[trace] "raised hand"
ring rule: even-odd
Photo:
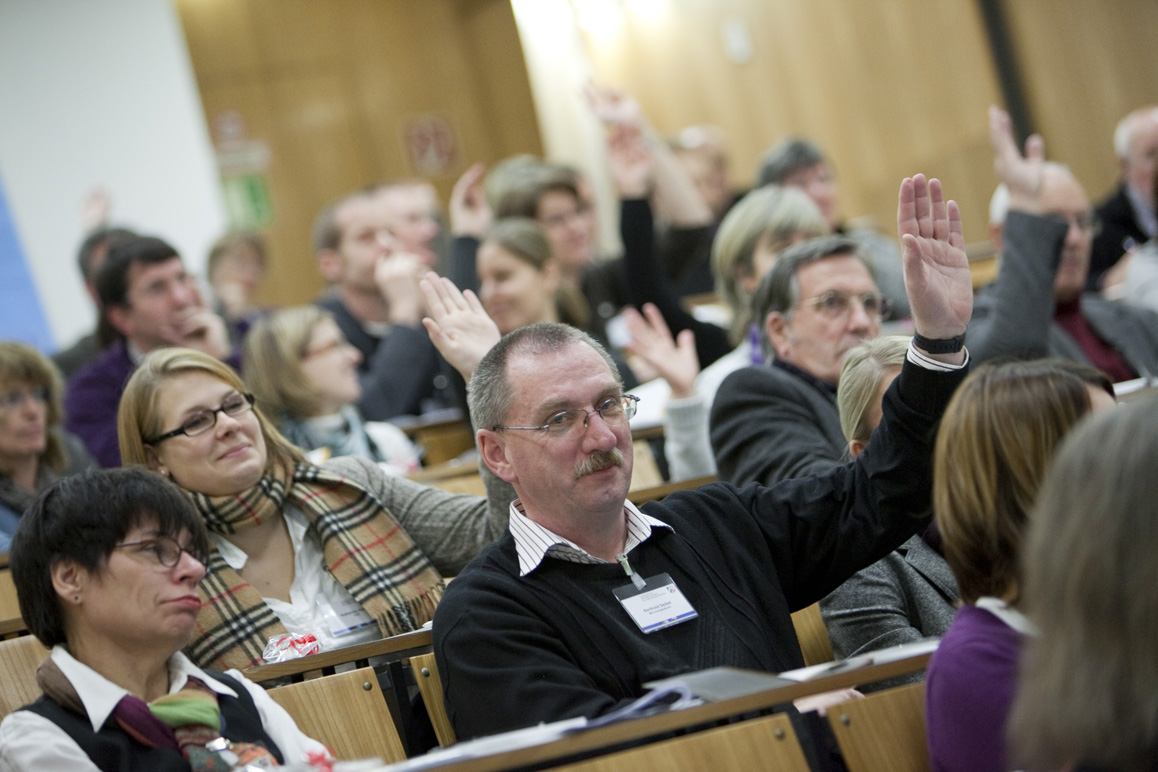
[[[928,339],[948,339],[963,334],[971,316],[973,300],[972,282],[964,246],[961,217],[955,201],[944,202],[940,181],[936,179],[927,181],[923,173],[901,181],[898,200],[898,232],[902,247],[905,283],[916,331]]]
[[[614,125],[608,134],[608,155],[610,170],[620,197],[625,199],[646,197],[649,193],[652,185],[653,161],[651,153],[643,136],[638,128],[625,125]]]
[[[416,326],[422,317],[423,311],[418,283],[425,270],[425,265],[420,257],[412,253],[396,251],[390,254],[379,258],[375,266],[374,280],[389,309],[390,323],[408,326]]]
[[[616,89],[605,87],[598,87],[589,82],[584,88],[584,94],[593,113],[605,124],[635,127],[644,132],[648,127],[646,118],[637,100],[631,95]]]
[[[474,369],[482,358],[501,338],[498,328],[485,311],[475,293],[468,289],[465,293],[460,291],[451,280],[429,271],[419,283],[430,314],[422,320],[433,343],[447,361],[469,382]]]
[[[631,307],[624,310],[623,315],[632,340],[626,348],[655,369],[671,388],[673,398],[680,399],[695,394],[694,380],[701,369],[695,347],[694,333],[689,329],[682,330],[674,340],[661,313],[655,305],[648,303],[643,305],[643,315]]]
[[[1044,139],[1035,133],[1026,140],[1024,157],[1019,150],[1013,134],[1012,122],[1008,113],[995,106],[989,106],[990,141],[994,154],[994,167],[999,177],[1009,190],[1011,208],[1021,210],[1040,211],[1039,197],[1045,168]]]
[[[485,195],[482,183],[486,168],[482,163],[475,163],[459,179],[454,186],[449,203],[449,215],[452,234],[456,236],[472,236],[481,240],[492,224],[493,214]]]

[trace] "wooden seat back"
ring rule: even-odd
[[[874,770],[888,769],[896,772],[928,772],[930,768],[927,746],[924,706],[925,683],[916,683],[890,689],[868,695],[865,699],[852,700],[829,709],[828,718],[850,772],[867,772]]]
[[[805,662],[808,666],[830,662],[835,659],[827,631],[822,618],[818,602],[792,614],[791,617]]]
[[[269,695],[291,715],[302,732],[328,746],[338,759],[353,760],[379,757],[387,764],[405,760],[406,754],[373,668],[365,668],[322,677],[269,690]]]
[[[27,635],[0,642],[0,718],[37,699],[42,694],[35,676],[38,666],[49,656],[49,652],[34,636]]]
[[[440,746],[445,747],[456,743],[456,735],[445,708],[443,689],[433,653],[411,657],[409,661],[416,681],[423,698],[426,710],[433,727]]]

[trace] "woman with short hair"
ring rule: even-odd
[[[30,631],[53,652],[36,673],[44,696],[7,716],[0,726],[0,770],[19,772],[51,770],[224,770],[238,768],[227,757],[234,756],[254,765],[304,764],[309,756],[329,758],[323,745],[303,735],[286,712],[259,687],[234,670],[224,673],[202,670],[180,652],[193,633],[203,601],[197,592],[210,544],[196,511],[176,487],[149,470],[132,468],[94,471],[61,480],[46,489],[24,517],[13,544],[10,566],[21,609]]]
[[[934,450],[933,507],[945,558],[954,572],[962,604],[927,668],[926,709],[929,749],[933,770],[981,772],[1006,770],[1005,724],[1016,686],[1017,663],[1024,639],[1033,632],[1021,610],[1021,548],[1029,517],[1050,461],[1065,436],[1091,408],[1091,396],[1083,380],[1047,360],[979,366],[960,386],[943,415]]]

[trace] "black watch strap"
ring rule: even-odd
[[[956,353],[960,351],[964,348],[966,337],[964,331],[961,335],[947,339],[930,339],[925,337],[914,331],[913,338],[913,342],[917,347],[930,354],[945,354]]]

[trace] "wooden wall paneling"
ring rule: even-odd
[[[868,215],[887,233],[894,229],[896,189],[902,177],[920,171],[941,176],[966,213],[967,240],[985,238],[985,213],[994,180],[987,148],[980,158],[975,149],[987,147],[986,108],[999,94],[980,16],[972,0],[900,0],[879,4],[858,4],[844,0],[768,3],[757,0],[690,0],[665,5],[667,17],[632,15],[629,3],[621,25],[612,32],[586,35],[594,69],[601,82],[622,85],[637,96],[659,130],[672,133],[687,124],[705,122],[719,124],[729,135],[733,181],[740,186],[751,185],[762,152],[789,133],[812,137],[829,152],[841,182],[843,212],[849,217]],[[746,20],[753,45],[752,59],[738,65],[727,60],[721,40],[721,24],[730,16]]]
[[[1020,0],[1002,3],[1022,73],[1036,130],[1045,137],[1047,156],[1068,164],[1096,203],[1118,183],[1118,169],[1111,138],[1117,122],[1134,108],[1158,102],[1158,47],[1155,43],[1155,31],[1158,27],[1158,5],[1151,0],[1121,0],[1111,3],[1095,3],[1088,0]]]
[[[433,181],[445,201],[457,175],[475,160],[494,161],[513,153],[541,151],[529,88],[510,3],[499,0],[176,0],[209,125],[224,111],[235,110],[245,119],[249,137],[267,144],[272,153],[268,174],[275,220],[266,231],[271,250],[271,272],[260,301],[274,306],[311,301],[322,287],[310,246],[311,223],[324,205],[341,194],[384,178],[413,177],[402,130],[410,117],[434,113],[446,118],[454,130],[458,156],[448,173]],[[488,101],[497,94],[499,109]]]

